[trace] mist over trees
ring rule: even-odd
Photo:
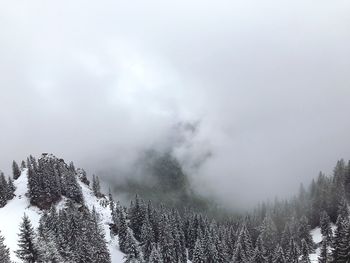
[[[91,192],[110,214],[109,233],[105,232],[95,208],[89,209],[86,205],[80,184],[90,185],[86,172],[51,155],[44,154],[41,158],[28,157],[26,164],[18,168],[22,174],[18,176],[16,164],[13,175],[17,179],[25,173],[28,177],[28,195],[31,205],[38,207],[42,212],[37,230],[33,228],[28,216],[24,214],[18,233],[18,248],[15,252],[19,258],[28,263],[41,262],[90,262],[111,263],[111,256],[106,241],[106,233],[119,239],[119,250],[125,254],[124,262],[147,262],[186,263],[188,259],[192,262],[225,263],[288,263],[310,263],[309,255],[319,249],[318,262],[347,262],[350,258],[350,224],[348,207],[350,195],[350,165],[341,160],[336,163],[333,175],[327,176],[322,173],[307,187],[301,185],[299,193],[289,200],[276,200],[272,202],[263,202],[253,210],[244,214],[214,213],[204,211],[200,212],[193,202],[181,209],[169,204],[155,203],[136,195],[127,207],[114,200],[112,192],[107,195],[103,193],[99,176],[92,176]],[[14,196],[15,190],[12,178],[6,179],[3,173],[0,177],[1,194],[4,198],[3,207]],[[1,263],[8,263],[9,255],[5,239],[0,234]],[[319,226],[323,240],[315,245],[310,230]],[[171,170],[172,177],[178,172],[177,165],[165,166]],[[66,199],[64,207],[57,210],[56,205],[62,198]]]

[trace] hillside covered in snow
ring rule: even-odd
[[[215,263],[247,263],[332,262],[341,262],[349,256],[349,234],[350,228],[348,203],[345,191],[333,192],[334,184],[346,185],[342,168],[342,163],[338,163],[334,177],[327,177],[321,174],[308,190],[301,189],[298,198],[287,202],[267,203],[251,212],[244,215],[233,215],[223,218],[196,212],[188,208],[181,210],[162,205],[154,204],[137,196],[128,206],[123,206],[113,198],[112,194],[105,195],[101,190],[99,178],[94,176],[90,178],[83,169],[75,168],[73,163],[68,164],[63,160],[49,154],[44,154],[37,160],[31,156],[18,167],[17,163],[13,163],[13,178],[6,179],[4,175],[0,177],[0,263],[19,262],[44,262],[111,263],[131,262],[200,263],[204,262]],[[327,188],[329,192],[326,200],[319,193],[324,192]],[[320,211],[316,220],[316,208]],[[335,204],[326,201],[331,198]],[[340,173],[344,178],[338,178]]]

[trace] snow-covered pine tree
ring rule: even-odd
[[[148,263],[163,263],[163,261],[161,255],[157,246],[155,245],[154,244],[151,252],[151,253],[149,257]]]
[[[102,196],[101,192],[100,181],[98,176],[93,175],[92,187],[94,194],[96,197],[100,197]]]
[[[11,263],[10,259],[10,255],[9,248],[7,248],[4,242],[4,238],[1,234],[1,231],[0,234],[0,263]]]
[[[302,239],[301,254],[301,258],[300,263],[311,263],[309,256],[309,246],[306,240],[304,239]]]
[[[330,222],[330,218],[327,213],[326,211],[323,211],[320,216],[320,225],[322,237],[323,237],[323,241],[321,242],[325,241],[327,244],[327,246],[329,246],[333,243],[332,242],[333,235]]]
[[[285,258],[286,256],[286,261],[289,263],[298,263],[299,261],[300,254],[300,250],[298,246],[293,237],[291,239],[290,237],[289,246],[287,248]]]
[[[174,239],[171,230],[171,225],[166,214],[164,214],[161,220],[159,244],[161,253],[163,260],[164,263],[170,263],[175,261],[176,259],[176,253],[174,244]]]
[[[308,219],[305,217],[307,216],[302,216],[299,222],[298,233],[298,237],[300,241],[305,240],[306,244],[307,244],[308,248],[307,248],[309,252],[313,252],[314,250],[314,243],[312,237],[310,233],[310,226],[308,223]],[[301,246],[302,246],[301,242],[300,245]]]
[[[266,257],[266,249],[265,249],[262,237],[261,238],[260,234],[256,242],[256,246],[251,260],[251,263],[268,263],[268,261]]]
[[[38,262],[53,263],[59,263],[64,262],[64,261],[59,252],[57,247],[56,240],[56,239],[53,232],[45,226],[41,224],[40,223],[39,228],[40,229],[37,241],[37,245],[39,253],[38,254]],[[42,219],[41,222],[43,222]]]
[[[5,206],[7,202],[8,198],[8,184],[3,173],[0,170],[0,208]]]
[[[7,200],[9,200],[13,199],[14,195],[15,197],[15,192],[16,188],[11,177],[8,177],[7,190]]]
[[[27,263],[34,263],[38,260],[39,252],[36,243],[36,236],[33,228],[31,224],[30,220],[26,214],[24,214],[21,225],[20,226],[19,239],[18,243],[19,249],[15,251],[18,257],[22,260]]]
[[[328,246],[328,241],[326,237],[323,237],[321,244],[321,248],[319,257],[318,258],[318,262],[321,263],[331,263],[332,261],[329,251]]]
[[[140,263],[144,262],[143,255],[141,250],[137,243],[137,241],[134,237],[130,229],[128,229],[127,236],[127,247],[125,259],[124,263]]]
[[[250,261],[251,259],[252,258],[247,258],[245,251],[243,250],[241,242],[238,242],[235,248],[235,250],[232,259],[232,263],[245,263]]]
[[[91,215],[90,226],[91,224],[90,240],[91,246],[94,252],[93,251],[94,257],[94,263],[111,263],[111,260],[109,251],[106,244],[104,230],[103,230],[101,225],[100,224],[98,215],[95,209],[95,207],[94,206]]]
[[[127,245],[128,239],[127,241],[128,230],[129,232],[126,220],[125,212],[122,209],[119,214],[119,246],[120,250],[124,253],[128,252],[127,251],[128,243]]]
[[[272,263],[286,263],[286,259],[285,259],[283,250],[281,246],[279,245],[278,244],[275,250],[274,254],[272,258]]]
[[[194,250],[193,255],[192,263],[203,263],[207,262],[204,253],[201,240],[199,239],[197,239]]]
[[[12,165],[13,179],[16,180],[20,177],[21,173],[21,172],[18,165],[16,161],[13,161]]]
[[[269,261],[271,261],[271,259],[274,253],[277,243],[277,228],[270,215],[267,215],[264,220],[261,226],[260,227],[260,234],[263,241],[264,246],[266,250],[266,255]]]
[[[141,231],[142,227],[146,214],[146,208],[142,199],[141,199],[136,195],[134,204],[130,209],[129,215],[130,221],[130,227],[133,231],[134,232],[134,236],[139,242],[141,235]]]
[[[149,221],[148,217],[145,217],[144,223],[143,223],[141,231],[141,236],[140,240],[142,247],[143,254],[146,261],[148,260],[153,248],[155,241],[155,239],[153,229]]]
[[[348,225],[349,223],[347,219],[342,217],[343,216],[339,215],[337,220],[336,225],[332,247],[332,256],[333,262],[346,262],[346,260],[349,254],[349,245],[347,233]]]
[[[248,231],[245,223],[243,223],[237,240],[236,243],[235,249],[234,256],[236,255],[237,258],[241,258],[241,253],[243,256],[244,260],[246,260],[246,262],[249,262],[253,253],[253,250],[252,243],[250,235]],[[237,247],[239,244],[240,248],[238,250]]]

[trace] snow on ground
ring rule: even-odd
[[[118,238],[110,235],[109,227],[109,223],[111,223],[111,215],[109,207],[110,206],[104,207],[101,205],[101,201],[106,200],[103,198],[98,198],[94,196],[92,190],[88,186],[83,183],[79,181],[80,186],[81,186],[84,197],[85,203],[91,211],[94,206],[96,211],[100,217],[101,223],[105,231],[106,239],[111,255],[112,263],[121,263],[125,261],[123,259],[124,255],[119,249]]]
[[[322,240],[322,236],[320,227],[314,228],[316,229],[311,230],[311,235],[315,244],[319,245],[320,244]],[[318,257],[320,254],[320,247],[318,247],[315,252],[315,253],[310,254],[310,259],[312,263],[314,262],[314,263],[318,262]],[[331,226],[333,233],[334,233],[336,227],[333,223]]]
[[[38,226],[39,221],[41,212],[38,208],[30,206],[29,200],[27,199],[25,195],[27,191],[27,170],[24,170],[21,175],[18,179],[14,181],[14,185],[16,186],[15,197],[7,203],[4,207],[0,209],[0,229],[2,234],[5,238],[5,244],[9,247],[11,255],[11,260],[18,260],[14,252],[17,248],[18,235],[19,231],[19,226],[22,221],[22,218],[25,212],[35,228]]]
[[[18,249],[17,244],[18,240],[19,226],[25,213],[30,219],[34,228],[37,228],[39,224],[39,220],[42,213],[39,208],[30,205],[29,200],[25,195],[27,192],[27,170],[24,170],[19,178],[13,182],[16,187],[15,197],[7,203],[4,207],[0,209],[0,230],[5,239],[5,244],[9,247],[11,254],[11,259],[17,262],[19,261],[15,254],[15,250]],[[102,226],[105,231],[106,240],[111,254],[112,263],[119,263],[124,262],[123,258],[124,254],[119,250],[117,237],[111,237],[108,223],[112,222],[109,207],[103,207],[100,202],[103,198],[98,199],[92,194],[92,190],[86,185],[79,181],[84,197],[86,205],[91,209],[94,207],[100,216]],[[63,197],[61,201],[56,206],[57,210],[62,209],[67,201],[67,197]]]

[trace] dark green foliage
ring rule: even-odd
[[[17,161],[13,161],[12,165],[13,179],[16,180],[20,177],[21,173],[21,172],[17,163],[15,162]]]
[[[29,219],[26,215],[23,215],[23,220],[20,226],[19,238],[18,245],[19,249],[16,252],[17,256],[22,260],[27,263],[34,263],[38,260],[39,254],[39,252],[36,244],[35,243],[36,236],[33,228]]]

